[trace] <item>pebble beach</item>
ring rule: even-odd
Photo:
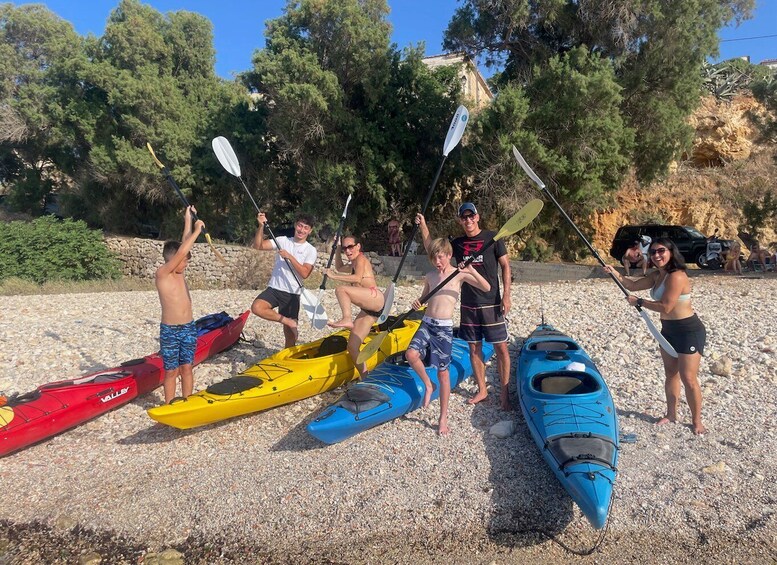
[[[687,404],[681,404],[678,424],[654,425],[664,411],[663,370],[656,343],[614,283],[607,279],[512,285],[513,311],[509,314],[513,368],[523,339],[544,319],[582,344],[608,382],[618,411],[621,434],[633,434],[635,441],[621,444],[619,468],[608,530],[594,554],[581,558],[569,551],[593,548],[602,533],[592,529],[554,477],[531,438],[520,411],[500,411],[495,363],[488,370],[490,399],[473,406],[465,402],[477,390],[471,379],[455,390],[451,399],[449,436],[437,436],[438,403],[329,447],[309,436],[304,427],[343,392],[338,390],[267,411],[183,432],[151,421],[145,410],[162,402],[161,388],[78,427],[0,460],[0,565],[23,563],[414,563],[622,563],[777,563],[777,277],[694,276],[692,304],[707,328],[707,346],[700,370],[706,435],[693,436]],[[0,316],[0,390],[7,395],[29,391],[42,384],[108,368],[158,350],[159,303],[155,292],[130,292],[2,297]],[[251,316],[244,333],[247,340],[195,368],[195,391],[228,377],[283,348],[281,327]],[[223,310],[235,316],[248,308],[257,292],[249,290],[191,291],[196,317]],[[402,313],[421,292],[421,285],[397,287],[396,306]],[[493,425],[512,420],[515,433],[503,439],[489,433]],[[339,309],[331,289],[323,298],[330,319],[336,319]],[[300,344],[324,336],[302,323]]]

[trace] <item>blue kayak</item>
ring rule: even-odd
[[[363,379],[351,385],[337,401],[322,411],[307,427],[307,431],[314,437],[327,444],[337,443],[368,429],[402,416],[421,407],[425,390],[423,383],[406,361],[403,352],[389,357]],[[454,337],[452,351],[452,359],[449,367],[451,390],[472,374],[468,343]],[[427,373],[435,388],[431,397],[432,402],[439,397],[439,383],[436,369],[427,367]],[[483,342],[483,356],[487,361],[493,354],[493,345]]]
[[[587,354],[574,340],[550,326],[542,324],[524,341],[516,371],[520,406],[529,429],[545,460],[563,486],[593,526],[598,529],[603,528],[607,520],[616,472],[619,446],[617,416],[611,395],[603,378]]]

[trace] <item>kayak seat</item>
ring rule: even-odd
[[[312,357],[316,358],[334,355],[346,351],[348,341],[345,336],[335,334],[326,337],[322,342],[317,353]]]
[[[127,377],[131,373],[125,372],[119,372],[113,373],[103,374],[99,375],[94,378],[93,383],[97,384],[108,383]]]
[[[261,385],[263,383],[262,379],[247,375],[238,375],[213,384],[207,387],[206,392],[212,394],[226,396],[226,395],[237,394]]]
[[[358,386],[354,386],[348,389],[344,395],[334,405],[340,406],[354,414],[358,414],[372,409],[382,404],[389,402],[389,397],[375,385],[367,384],[361,384]]]
[[[546,373],[536,376],[532,384],[535,389],[545,394],[568,395],[575,395],[586,394],[598,391],[600,387],[596,380],[585,372],[558,371],[560,372]]]
[[[612,438],[591,433],[574,433],[550,438],[545,442],[545,448],[549,450],[559,465],[560,470],[564,471],[569,466],[582,463],[591,463],[613,468],[613,461],[617,447]]]
[[[545,351],[556,351],[573,350],[578,348],[573,344],[566,341],[542,341],[530,346],[530,350]]]

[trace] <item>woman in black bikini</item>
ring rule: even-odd
[[[630,304],[660,313],[662,325],[661,333],[678,353],[677,359],[660,349],[665,371],[665,389],[667,401],[667,413],[656,423],[663,424],[676,421],[681,385],[685,388],[686,400],[691,411],[693,432],[698,435],[706,431],[701,419],[702,396],[698,378],[698,371],[706,340],[705,327],[693,310],[691,303],[691,284],[686,272],[686,266],[681,253],[670,239],[661,238],[651,243],[649,252],[653,265],[659,270],[635,281],[621,276],[611,267],[604,267],[605,271],[617,277],[629,291],[650,290],[651,300],[645,300],[632,295],[627,297]]]
[[[335,257],[335,268],[323,271],[331,279],[352,284],[338,286],[335,292],[342,311],[341,320],[327,324],[335,328],[350,328],[351,332],[348,343],[348,350],[355,363],[362,344],[372,326],[380,315],[384,304],[384,296],[377,287],[374,272],[370,261],[362,251],[362,244],[355,236],[347,236],[342,239]],[[354,320],[352,320],[351,304],[362,309]],[[359,372],[363,377],[367,368],[363,365],[356,365]],[[348,266],[343,264],[342,251],[350,262]]]

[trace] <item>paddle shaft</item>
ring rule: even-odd
[[[190,204],[178,185],[173,178],[170,172],[166,166],[162,165],[161,170],[166,179],[171,186],[173,188],[184,205],[184,206],[188,208]],[[198,221],[198,218],[195,212],[191,211],[191,215],[194,222]],[[203,224],[202,231],[203,236],[207,237],[208,233],[204,225]]]
[[[349,197],[339,223],[332,246],[331,252],[326,267],[327,271],[330,268],[334,259],[337,247],[338,241],[341,236],[347,213],[348,204],[350,200],[350,195]],[[320,290],[325,290],[328,277],[325,273],[320,286]]]
[[[421,211],[422,215],[426,213],[427,208],[429,204],[435,188],[440,176],[443,166],[448,156],[444,154],[431,185],[428,191]],[[392,282],[396,283],[398,279],[410,248],[410,244],[414,239],[418,230],[418,224],[413,221],[413,227],[409,238]]]
[[[557,208],[562,215],[573,228],[597,260],[602,266],[607,266],[606,264],[596,250],[579,229],[571,218],[567,214],[548,189],[543,185],[540,190],[547,195]],[[621,282],[613,273],[608,273],[612,279],[626,296],[630,296],[629,292]],[[635,305],[638,311],[643,311],[639,306]]]
[[[466,260],[461,268],[458,268],[434,288],[421,297],[418,301],[422,304],[425,304],[431,297],[441,290],[456,276],[460,273],[462,269],[470,265],[478,255],[474,255]],[[390,331],[400,326],[409,315],[415,310],[411,309],[398,317],[392,325],[387,329]],[[482,247],[478,253],[481,254],[490,248],[499,240],[497,239],[492,239]]]

